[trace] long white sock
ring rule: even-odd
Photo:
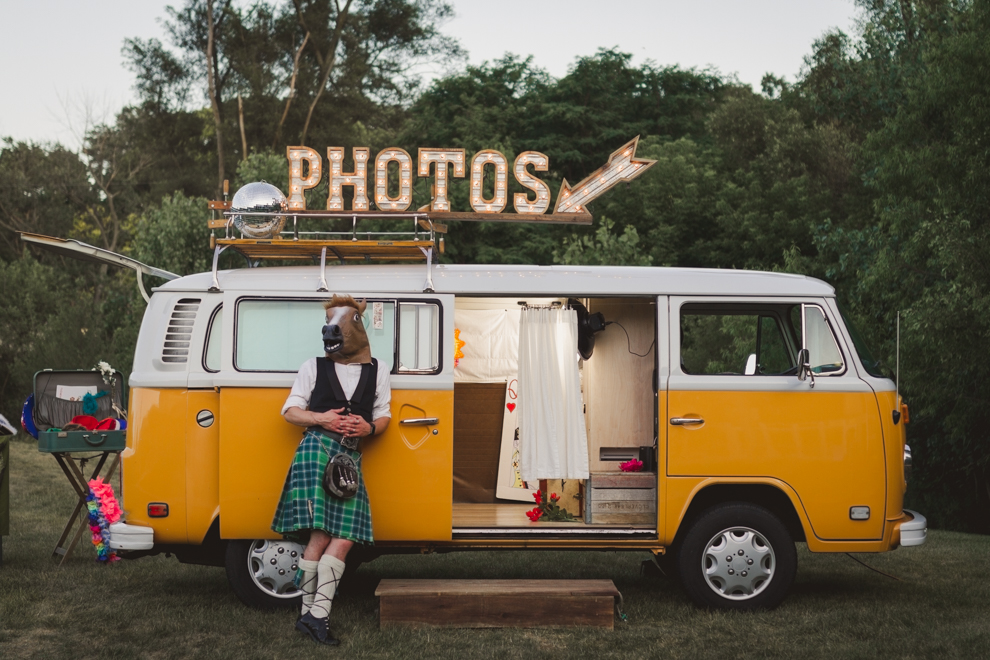
[[[301,614],[304,615],[309,612],[313,604],[317,583],[318,562],[302,559],[299,560],[298,565],[303,572],[300,585],[300,589],[302,593],[302,605]]]
[[[328,618],[337,586],[343,574],[345,566],[344,562],[329,555],[324,555],[320,560],[318,566],[318,582],[313,604],[310,611],[311,615],[317,619]]]

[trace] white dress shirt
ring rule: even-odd
[[[300,368],[296,379],[281,411],[283,415],[290,407],[298,407],[303,410],[308,410],[311,396],[317,379],[317,360],[315,357],[306,361]],[[385,417],[391,418],[390,409],[391,395],[389,373],[385,364],[378,360],[376,392],[372,415],[372,421]],[[345,396],[350,400],[360,380],[361,364],[342,364],[334,362],[335,370]]]

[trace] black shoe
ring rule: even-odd
[[[327,619],[318,619],[308,612],[297,620],[295,625],[296,629],[309,635],[311,639],[319,643],[331,646],[336,646],[340,643],[338,639],[334,637],[332,633],[329,629]]]

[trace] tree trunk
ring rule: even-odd
[[[325,55],[321,53],[315,44],[317,60],[321,67],[321,79],[314,98],[310,105],[300,139],[300,144],[305,145],[309,126],[316,107],[325,89],[334,66],[336,57],[336,53],[342,31],[346,22],[352,0],[347,1],[342,11],[335,0],[337,15],[336,24]],[[294,4],[296,8],[300,24],[307,30],[298,0],[295,0]]]
[[[217,144],[218,164],[218,179],[217,198],[222,187],[225,176],[224,156],[222,130],[222,122],[220,106],[221,99],[218,98],[215,65],[215,24],[213,12],[213,0],[207,0],[208,41],[205,53],[208,79],[208,89],[214,117]]]
[[[248,147],[245,132],[242,95],[238,92],[238,114],[240,133],[242,148],[242,162],[247,160],[248,154]]]
[[[295,95],[295,87],[299,66],[299,62],[303,51],[310,37],[310,33],[307,31],[301,44],[296,52],[289,86],[289,90],[284,111],[278,124],[272,146],[273,150],[277,148],[281,138],[282,128],[287,117],[291,103]]]

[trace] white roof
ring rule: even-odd
[[[440,265],[432,268],[433,287],[436,293],[484,296],[520,295],[632,296],[669,295],[809,296],[834,297],[834,287],[818,279],[800,275],[754,271],[719,269],[597,266]],[[362,264],[358,265],[327,265],[326,278],[330,292],[372,294],[422,293],[426,285],[427,268],[425,264],[399,265]],[[277,294],[315,292],[319,288],[320,270],[318,266],[268,267],[219,271],[218,278],[221,290]],[[167,282],[156,290],[206,292],[212,284],[212,273],[199,273]]]

